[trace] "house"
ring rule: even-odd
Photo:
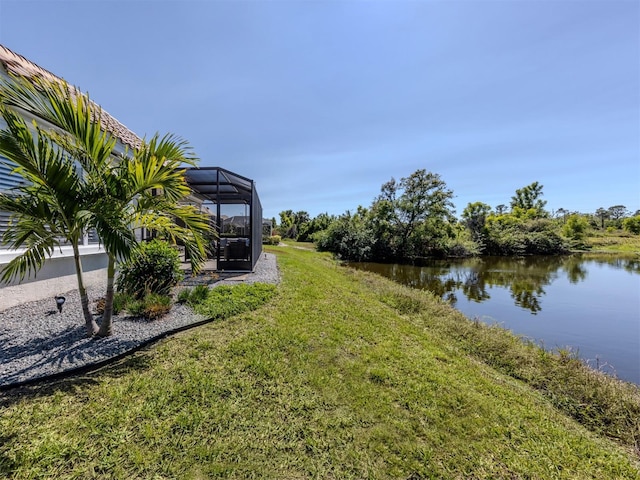
[[[211,215],[211,222],[220,234],[219,241],[212,242],[212,252],[218,269],[251,271],[261,254],[261,233],[262,209],[253,181],[219,167],[187,169],[187,180],[193,191],[189,201]],[[77,287],[71,247],[59,248],[38,273],[20,283],[38,282],[37,293],[40,299]],[[9,74],[31,78],[38,77],[61,82],[61,78],[0,44],[0,76],[7,78]],[[89,280],[94,276],[104,276],[108,259],[96,235],[88,231],[80,247],[84,269]],[[125,152],[140,145],[141,139],[136,134],[103,110],[101,120],[102,128],[118,139],[114,155],[124,156]],[[21,177],[12,174],[10,165],[6,159],[0,158],[0,192],[9,190],[21,183]],[[0,284],[0,310],[9,306],[9,297],[17,295],[11,289],[18,286],[17,280],[9,284]],[[223,214],[228,218],[246,217],[242,222],[242,229],[234,228],[226,232],[223,222]],[[0,268],[21,252],[7,249],[0,243]],[[0,241],[9,221],[9,214],[0,211]],[[142,230],[137,233],[138,239],[145,240],[151,233]],[[27,120],[34,119],[25,113]],[[0,128],[5,126],[0,118]],[[233,220],[234,227],[240,221]],[[36,119],[43,124],[42,119]]]

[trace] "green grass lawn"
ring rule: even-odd
[[[379,277],[341,267],[327,255],[288,246],[268,248],[276,254],[284,278],[275,296],[259,309],[214,322],[177,335],[118,364],[80,378],[3,394],[0,417],[0,474],[10,478],[156,478],[391,479],[422,478],[640,479],[637,444],[640,397],[636,388],[583,369],[574,358],[550,356],[500,330],[476,324],[428,294],[404,288]]]

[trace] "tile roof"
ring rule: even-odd
[[[20,55],[0,44],[0,62],[6,71],[14,75],[30,78],[39,77],[51,81],[59,82],[64,80]],[[103,110],[100,118],[102,126],[105,130],[120,140],[123,144],[134,148],[140,145],[141,139],[133,132],[105,111]]]

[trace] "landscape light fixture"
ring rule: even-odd
[[[56,302],[57,308],[60,314],[61,312],[62,314],[62,308],[65,301],[66,300],[64,296],[59,295],[54,297]]]

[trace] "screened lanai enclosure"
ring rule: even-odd
[[[262,252],[262,207],[255,186],[254,181],[225,169],[218,167],[186,168],[186,179],[201,210],[209,215],[213,226],[218,234],[218,238],[211,241],[211,253],[216,262],[217,270],[232,271],[252,271]]]

